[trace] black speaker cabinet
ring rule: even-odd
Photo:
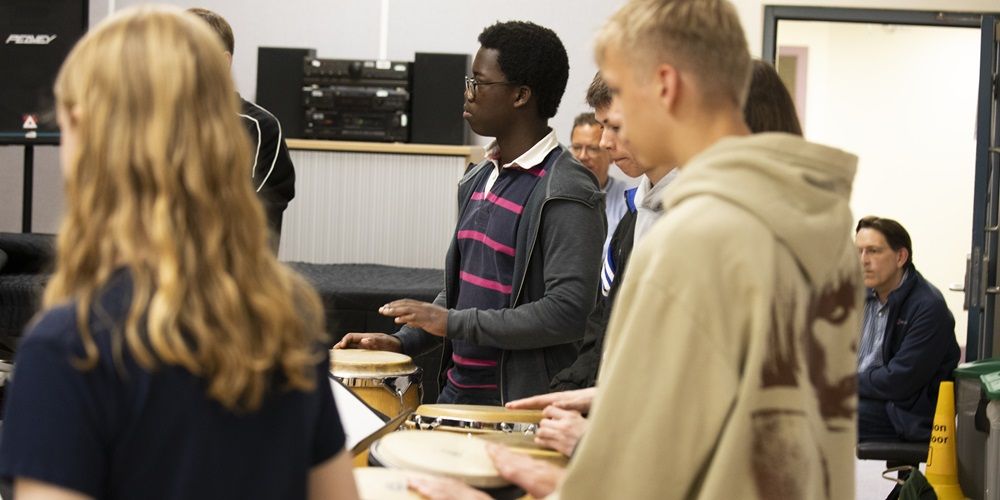
[[[416,143],[462,145],[467,143],[468,127],[462,116],[464,101],[464,77],[468,74],[469,64],[469,56],[465,54],[416,53],[413,68],[413,84],[411,88],[411,142]]]
[[[53,83],[63,61],[73,46],[86,30],[89,13],[88,0],[0,0],[0,144],[58,144],[59,137],[54,110]]]
[[[257,61],[256,97],[255,102],[271,112],[281,123],[286,138],[304,138],[304,110],[302,102],[303,76],[303,66],[305,58],[315,58],[315,49],[259,47]]]

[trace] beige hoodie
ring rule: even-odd
[[[845,152],[809,143],[788,134],[771,133],[722,140],[690,161],[663,196],[666,213],[635,249],[609,327],[604,363],[589,430],[576,452],[561,491],[564,499],[851,499],[854,494],[853,452],[856,438],[856,342],[860,326],[862,288],[858,260],[851,240],[853,222],[848,203],[857,158]]]

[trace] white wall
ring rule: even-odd
[[[975,154],[975,127],[979,54],[979,30],[965,28],[911,27],[815,22],[781,21],[778,27],[778,45],[809,46],[805,133],[808,139],[842,148],[859,155],[859,165],[852,197],[852,209],[857,217],[872,214],[896,219],[907,228],[913,241],[914,262],[926,278],[942,290],[956,320],[956,334],[960,343],[965,344],[967,315],[962,309],[963,294],[945,291],[950,284],[962,282],[971,241]]]
[[[389,0],[388,58],[412,60],[415,52],[475,53],[478,48],[477,36],[484,27],[494,22],[517,19],[529,20],[553,29],[560,37],[568,51],[571,68],[569,83],[558,114],[551,122],[561,141],[568,143],[573,116],[587,109],[583,99],[586,88],[596,70],[591,54],[591,38],[603,22],[625,0],[549,0],[542,2],[523,0],[481,0],[474,3],[457,0]],[[380,2],[375,0],[294,0],[279,2],[264,0],[168,0],[159,2],[185,7],[199,6],[213,10],[226,17],[233,27],[236,40],[233,71],[240,93],[251,98],[255,95],[257,46],[314,47],[322,58],[374,58],[378,57]],[[62,189],[54,147],[36,155],[35,231],[55,231],[62,211]],[[2,147],[0,155],[0,231],[20,231],[21,148]],[[91,25],[106,17],[109,7],[107,1],[91,0]],[[149,2],[134,0],[117,0],[116,10]]]
[[[522,0],[480,0],[473,2],[454,0],[390,0],[388,54],[391,58],[410,59],[415,51],[431,51],[473,53],[477,47],[475,37],[485,25],[496,20],[527,19],[550,27],[560,35],[569,53],[571,68],[569,85],[558,115],[551,123],[566,143],[572,118],[586,107],[582,101],[586,86],[596,69],[591,59],[592,35],[603,22],[625,0],[547,0],[541,3]],[[377,56],[380,1],[373,0],[288,0],[281,2],[258,0],[211,0],[191,1],[171,0],[167,2],[183,7],[201,6],[218,11],[230,21],[236,33],[234,72],[240,92],[249,97],[255,94],[256,50],[258,46],[316,47],[322,57],[358,57],[373,58]],[[759,0],[733,0],[740,13],[753,54],[760,53],[764,4],[838,6],[878,8],[981,11],[1000,10],[1000,0],[782,0],[778,3]],[[54,151],[39,153],[36,158],[35,230],[54,231],[61,212],[61,186],[54,148],[40,148]],[[20,231],[21,148],[0,146],[0,231]],[[90,0],[91,24],[106,16],[109,1]],[[116,0],[116,9],[144,3],[137,0]]]
[[[573,117],[586,109],[583,99],[586,88],[597,69],[590,54],[593,35],[607,17],[622,4],[625,0],[482,0],[472,3],[459,0],[389,0],[388,58],[413,61],[415,52],[475,53],[479,46],[476,38],[483,28],[497,21],[528,20],[553,29],[560,37],[567,49],[571,66],[570,79],[559,113],[551,122],[563,142],[567,142]],[[236,41],[233,70],[240,93],[252,98],[255,94],[256,74],[256,54],[258,46],[315,47],[322,58],[378,58],[381,2],[373,0],[299,0],[280,2],[268,0],[170,0],[165,2],[187,8],[197,6],[216,11],[227,19],[233,27]],[[147,2],[138,0],[117,0],[118,9]]]
[[[855,8],[876,9],[919,10],[961,12],[1000,12],[1000,0],[730,0],[737,8],[753,54],[759,56],[762,48],[763,16],[765,5]]]

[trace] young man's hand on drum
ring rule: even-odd
[[[401,299],[386,304],[378,309],[381,315],[394,317],[395,324],[404,324],[410,327],[421,329],[430,334],[440,337],[445,337],[447,333],[448,309],[435,304],[411,299]]]
[[[363,349],[385,351],[389,351],[401,353],[402,349],[401,341],[394,336],[382,333],[347,333],[339,342],[332,347],[335,349]]]
[[[506,407],[512,409],[544,409],[550,405],[567,410],[574,410],[582,414],[589,413],[597,388],[591,387],[589,388],[544,394],[507,402]]]
[[[408,480],[408,487],[417,492],[423,497],[432,500],[490,500],[492,497],[486,493],[473,488],[458,480],[449,478],[427,476],[429,477],[413,477]]]
[[[587,420],[576,410],[566,410],[550,405],[544,409],[543,414],[544,418],[540,423],[534,439],[535,443],[555,450],[568,457],[571,456],[577,444],[587,429]]]

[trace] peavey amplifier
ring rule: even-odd
[[[89,9],[87,0],[0,0],[0,144],[57,144],[59,137],[54,111],[53,83],[60,66],[72,47],[86,30]]]

